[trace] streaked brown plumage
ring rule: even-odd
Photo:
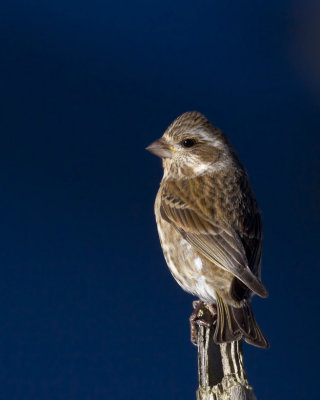
[[[267,292],[260,280],[262,239],[261,214],[249,184],[247,174],[226,136],[218,129],[212,126],[204,116],[197,112],[188,112],[177,118],[167,129],[162,138],[146,148],[163,159],[164,175],[155,201],[155,212],[158,230],[164,255],[171,273],[182,288],[204,302],[217,305],[217,324],[214,339],[217,344],[244,338],[247,342],[265,349],[269,345],[257,325],[251,310],[250,299],[254,293],[267,298]]]

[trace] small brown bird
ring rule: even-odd
[[[184,290],[196,296],[207,305],[216,311],[216,326],[214,340],[217,344],[238,340],[243,337],[246,342],[267,349],[268,343],[258,326],[251,310],[250,301],[253,294],[257,294],[263,298],[269,295],[260,280],[262,244],[262,232],[261,215],[253,193],[250,187],[247,174],[226,136],[198,112],[187,112],[178,117],[169,127],[161,138],[146,148],[163,159],[164,173],[155,202],[155,213],[160,240],[166,261],[173,276]]]

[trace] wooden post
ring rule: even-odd
[[[197,393],[197,400],[256,400],[253,390],[248,383],[243,361],[242,345],[241,341],[237,341],[218,345],[214,343],[213,337],[215,326],[212,319],[212,315],[204,309],[201,309],[201,318],[208,322],[211,326],[200,325],[198,331],[198,364],[199,386]]]

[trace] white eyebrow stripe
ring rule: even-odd
[[[192,135],[193,134],[194,134],[203,138],[206,142],[214,147],[215,147],[222,150],[225,149],[225,145],[219,140],[209,135],[201,129],[193,129],[188,132]]]

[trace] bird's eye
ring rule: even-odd
[[[188,148],[189,148],[195,145],[195,143],[196,143],[194,139],[184,139],[181,143],[182,146]]]

